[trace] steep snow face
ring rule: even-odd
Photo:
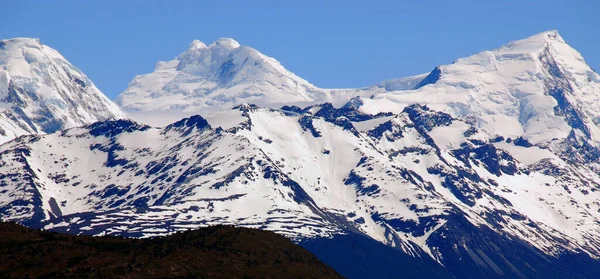
[[[123,235],[141,237],[160,235],[201,225],[230,224],[272,230],[298,240],[352,233],[364,235],[414,256],[431,257],[443,265],[471,257],[479,263],[468,251],[477,250],[498,262],[482,264],[493,269],[496,264],[532,266],[539,262],[512,256],[533,251],[542,263],[570,252],[599,259],[600,215],[600,176],[587,164],[569,164],[550,149],[531,145],[522,138],[495,137],[447,114],[419,105],[408,106],[399,114],[367,115],[350,106],[337,109],[329,103],[301,108],[292,105],[273,110],[246,104],[204,117],[192,116],[162,128],[154,128],[127,120],[106,121],[49,135],[22,137],[0,146],[0,217],[32,226],[74,233]],[[519,248],[518,252],[504,253],[507,243]]]
[[[482,52],[466,58],[456,60],[453,64],[438,67],[413,88],[396,90],[377,95],[370,99],[364,99],[363,110],[370,113],[385,111],[400,112],[405,106],[415,103],[421,103],[463,119],[493,134],[514,137],[522,136],[534,143],[543,143],[567,137],[573,129],[577,130],[587,138],[595,142],[600,141],[600,131],[597,126],[600,118],[600,108],[596,105],[600,100],[600,76],[587,65],[580,54],[569,46],[556,31],[548,31],[525,39],[512,42],[496,50]]]
[[[113,119],[126,117],[122,111],[96,88],[92,82],[81,72],[56,51],[42,44],[37,39],[23,38],[0,40],[0,142],[4,142],[17,136],[25,134],[50,133],[66,128],[88,124],[101,120]]]
[[[279,62],[272,58],[264,55],[252,48],[241,45],[232,39],[225,38],[218,40],[207,46],[199,41],[193,41],[188,49],[171,61],[157,63],[155,72],[135,77],[128,87],[115,101],[125,110],[142,111],[157,111],[174,110],[188,112],[206,111],[212,108],[228,107],[243,103],[254,103],[259,105],[272,104],[281,105],[285,103],[305,103],[323,99],[326,94],[301,78],[283,68]]]

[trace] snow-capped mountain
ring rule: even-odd
[[[0,144],[21,135],[30,134],[50,133],[63,129],[89,124],[102,120],[122,118],[126,117],[122,111],[96,88],[92,82],[79,70],[71,64],[55,50],[40,43],[39,39],[21,38],[0,41]]]
[[[23,136],[0,147],[0,217],[32,226],[80,234],[111,234],[141,237],[160,235],[201,225],[230,224],[272,230],[304,243],[350,234],[362,235],[412,256],[436,261],[461,278],[463,273],[529,277],[538,274],[568,274],[580,266],[561,263],[564,258],[577,259],[589,269],[600,267],[592,264],[600,257],[600,203],[600,176],[589,165],[575,165],[546,148],[529,144],[525,139],[493,136],[447,114],[419,105],[408,106],[399,114],[367,115],[348,106],[336,110],[330,103],[304,108],[289,105],[278,110],[245,105],[203,117],[193,116],[159,129],[126,120],[107,121],[44,136]]]
[[[208,46],[197,40],[192,42],[188,49],[171,61],[158,63],[154,72],[149,74],[136,76],[125,91],[115,100],[123,109],[135,111],[161,111],[170,110],[194,112],[230,106],[234,104],[244,103],[267,104],[310,103],[323,98],[327,95],[308,82],[283,68],[279,62],[272,58],[264,55],[250,47],[242,46],[233,39],[225,38],[216,41]]]
[[[400,112],[405,106],[415,103],[426,103],[432,108],[466,120],[478,127],[486,129],[489,133],[507,136],[522,136],[533,143],[540,143],[568,137],[572,129],[579,130],[578,134],[595,142],[599,141],[600,131],[597,126],[600,122],[600,110],[596,104],[600,101],[600,76],[589,67],[579,53],[568,45],[556,31],[547,31],[525,39],[512,42],[496,50],[483,52],[457,60],[452,64],[437,67],[416,84],[412,83],[409,88],[401,88],[405,84],[409,85],[410,79],[395,85],[397,90],[362,99],[362,110],[371,113],[382,111]]]
[[[594,105],[600,95],[600,78],[555,31],[548,31],[494,50],[479,53],[421,75],[385,81],[371,87],[355,89],[319,89],[284,69],[277,61],[230,39],[221,39],[208,46],[196,41],[173,61],[159,63],[154,73],[136,77],[117,101],[124,109],[145,112],[167,111],[204,112],[159,128],[127,120],[104,121],[47,135],[25,135],[0,146],[0,218],[36,227],[80,234],[110,234],[143,237],[157,236],[202,225],[229,224],[272,230],[296,240],[347,277],[396,277],[414,264],[437,270],[441,267],[458,278],[595,278],[600,272],[600,176],[599,109]],[[352,250],[360,242],[361,251]],[[385,271],[374,276],[372,270]],[[424,278],[437,276],[420,274]]]
[[[575,135],[597,142],[599,136],[600,110],[594,105],[600,101],[600,76],[587,65],[581,55],[567,44],[557,31],[547,31],[522,40],[512,42],[496,50],[482,52],[469,57],[456,60],[453,64],[438,66],[431,73],[385,81],[370,87],[353,89],[320,89],[286,70],[274,59],[266,56],[249,47],[241,46],[231,39],[221,39],[208,46],[194,40],[189,49],[172,61],[158,63],[155,72],[136,77],[115,101],[126,110],[153,112],[157,111],[194,112],[206,113],[244,103],[252,103],[262,106],[277,108],[287,104],[307,105],[329,102],[338,108],[354,97],[353,104],[366,113],[392,112],[397,113],[410,104],[419,103],[462,119],[493,134],[514,137],[522,136],[533,143],[547,143],[556,139],[565,139],[570,135],[572,126],[581,132]]]

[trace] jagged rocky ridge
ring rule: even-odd
[[[334,267],[341,262],[338,257],[349,257],[350,253],[331,255],[322,247],[349,247],[338,243],[368,243],[374,247],[381,243],[390,250],[421,259],[424,265],[437,263],[459,278],[492,277],[589,276],[599,271],[600,231],[599,177],[592,164],[573,164],[570,157],[547,146],[533,144],[521,137],[503,137],[490,134],[450,115],[416,104],[404,108],[400,114],[368,115],[350,103],[338,109],[328,103],[304,108],[289,106],[273,109],[244,105],[202,117],[195,115],[159,129],[127,120],[106,121],[45,136],[23,136],[0,147],[0,217],[30,226],[78,234],[150,237],[207,225],[228,224],[271,230],[296,240]],[[353,259],[344,259],[343,266]]]

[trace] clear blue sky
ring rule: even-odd
[[[193,39],[199,39],[207,44],[221,37],[230,37],[279,60],[285,67],[320,87],[353,87],[366,86],[382,80],[428,72],[436,65],[450,63],[454,60],[483,50],[496,48],[512,40],[523,38],[545,30],[557,29],[569,44],[580,51],[593,68],[600,70],[600,0],[508,0],[366,1],[301,0],[269,1],[174,1],[108,0],[98,1],[2,0],[0,4],[0,38],[23,37],[38,37],[44,43],[56,49],[89,76],[104,93],[113,98],[123,90],[134,75],[151,72],[158,60],[170,60],[185,49]]]

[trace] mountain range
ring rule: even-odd
[[[172,61],[158,63],[154,72],[136,77],[113,104],[81,73],[56,52],[32,39],[2,40],[0,78],[6,79],[6,109],[5,140],[20,136],[0,146],[0,218],[33,227],[76,234],[153,237],[207,225],[231,225],[270,230],[293,239],[346,277],[397,277],[401,271],[407,276],[428,277],[424,269],[459,278],[593,278],[600,273],[600,231],[599,110],[595,105],[600,95],[600,77],[556,31],[548,31],[461,59],[421,75],[386,81],[369,87],[352,89],[320,89],[285,69],[279,62],[231,39],[221,39],[207,46],[198,40]],[[199,113],[160,127],[129,119],[121,110],[130,113]]]

